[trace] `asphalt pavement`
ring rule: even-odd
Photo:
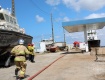
[[[94,55],[90,55],[90,53],[73,53],[67,52],[69,53],[63,52],[59,52],[55,53],[44,53],[42,54],[38,53],[35,58],[35,63],[31,63],[30,61],[27,61],[27,63],[26,78],[23,80],[105,80],[105,62],[97,62],[95,61],[96,57]],[[0,80],[17,80],[14,78],[16,78],[14,74],[15,66],[14,64],[13,66],[6,68],[0,68]]]

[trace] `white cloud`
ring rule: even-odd
[[[69,21],[70,21],[69,17],[64,17],[63,20],[64,22]]]
[[[95,10],[93,11],[98,10],[104,7],[105,7],[105,0],[62,0],[62,1],[67,7],[72,8],[73,8],[77,11],[79,11],[81,9],[93,10]]]
[[[52,6],[56,6],[56,5],[60,4],[60,0],[46,0],[45,2],[50,5]]]
[[[105,13],[96,14],[94,13],[92,14],[88,15],[90,16],[85,17],[85,19],[97,18],[105,17]]]
[[[65,17],[63,18],[56,18],[55,20],[56,22],[63,21],[63,22],[70,21],[70,18],[69,17]]]
[[[38,15],[36,15],[36,21],[39,23],[44,21],[44,18]]]
[[[73,7],[74,9],[79,10],[80,8],[79,3],[74,0],[62,0],[65,5],[69,8]]]

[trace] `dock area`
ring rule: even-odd
[[[95,59],[96,57],[94,55],[90,55],[90,52],[86,53],[77,53],[65,52],[67,51],[63,52],[50,53],[38,54],[38,52],[35,58],[35,63],[31,63],[30,61],[27,61],[27,63],[26,78],[23,80],[104,80],[105,78],[105,62],[96,62]],[[16,78],[14,74],[15,67],[14,65],[8,68],[0,68],[0,79],[3,80],[16,80]]]

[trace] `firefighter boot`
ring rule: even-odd
[[[17,67],[15,70],[15,74],[17,77],[19,69]]]

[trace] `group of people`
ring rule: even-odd
[[[16,67],[15,72],[16,78],[19,78],[20,80],[24,78],[25,77],[26,67],[27,65],[26,60],[26,56],[29,55],[29,61],[34,62],[35,62],[34,59],[35,55],[34,50],[35,48],[33,44],[28,44],[26,48],[26,46],[24,46],[24,40],[22,39],[20,39],[18,43],[20,43],[18,45],[14,47],[11,51],[11,55],[15,56],[14,62],[15,62]],[[19,76],[18,77],[18,72],[20,72]]]

